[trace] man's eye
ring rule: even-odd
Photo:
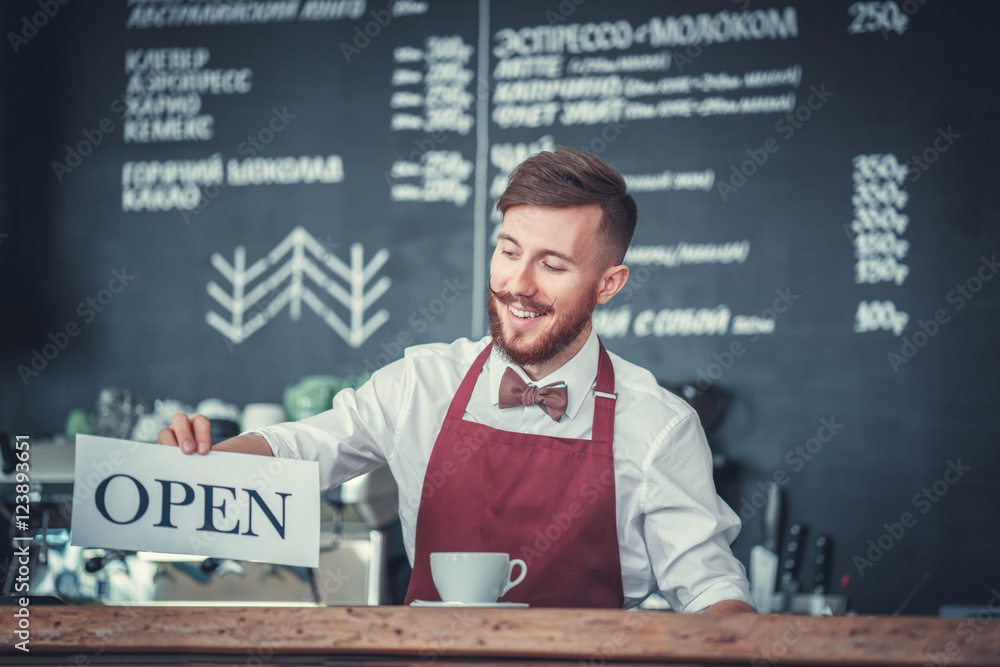
[[[543,264],[548,271],[555,273],[560,273],[566,270],[563,268],[554,266],[543,262]]]

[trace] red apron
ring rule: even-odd
[[[614,415],[614,373],[611,361],[601,343],[597,375],[592,440],[561,438],[504,431],[462,420],[471,393],[492,349],[492,343],[474,361],[452,401],[429,459],[417,517],[414,566],[405,603],[415,600],[440,601],[431,576],[429,553],[444,551],[483,551],[507,553],[528,563],[526,578],[501,598],[501,602],[523,602],[542,607],[590,607],[623,608],[624,602],[617,531],[613,449]]]

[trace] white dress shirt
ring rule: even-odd
[[[740,530],[739,518],[716,494],[710,451],[697,414],[686,402],[660,387],[649,372],[609,352],[615,371],[616,393],[614,456],[617,524],[625,607],[635,607],[657,587],[674,610],[693,612],[730,598],[753,604],[744,568],[728,548]],[[267,440],[275,456],[318,461],[322,488],[330,488],[387,463],[399,487],[399,511],[407,554],[413,563],[417,513],[428,460],[447,410],[465,374],[491,339],[459,341],[408,347],[403,358],[377,370],[362,388],[339,391],[330,410],[310,418],[253,431]],[[534,383],[540,386],[561,380],[567,383],[568,403],[565,415],[556,423],[538,406],[498,408],[498,386],[508,364],[495,350],[480,374],[463,419],[503,430],[590,440],[594,409],[593,388],[599,356],[598,336],[593,331],[581,351],[554,373]],[[520,367],[512,366],[528,382]]]

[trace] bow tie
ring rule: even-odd
[[[506,408],[538,404],[553,420],[558,421],[565,412],[567,405],[567,390],[565,382],[557,382],[541,387],[526,384],[522,378],[511,368],[507,367],[501,379],[499,394],[499,408]]]

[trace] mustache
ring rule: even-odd
[[[488,292],[498,301],[506,305],[510,305],[515,302],[519,302],[529,310],[543,315],[548,313],[554,305],[554,301],[547,306],[536,300],[530,297],[523,296],[519,297],[515,297],[509,292],[501,292],[495,291],[488,283],[487,288]]]

